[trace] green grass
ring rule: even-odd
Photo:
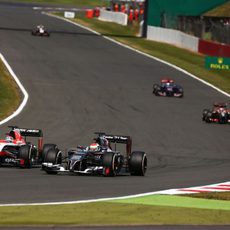
[[[147,195],[149,196],[145,196],[133,198],[114,200],[113,202],[132,204],[153,205],[176,207],[192,208],[205,209],[210,209],[215,210],[213,209],[220,210],[225,210],[230,211],[230,201],[222,200],[209,199],[190,197],[174,195],[175,196],[167,195]]]
[[[21,96],[17,86],[15,82],[10,75],[6,68],[0,60],[0,103],[1,107],[0,114],[0,120],[1,120],[14,112],[17,108],[18,107],[21,100]]]
[[[124,225],[129,224],[133,225],[142,224],[172,224],[215,225],[230,224],[230,211],[209,209],[191,208],[171,207],[155,205],[131,204],[103,202],[92,203],[68,205],[35,206],[4,207],[0,207],[0,226],[5,225],[81,225]]]

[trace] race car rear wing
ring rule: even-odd
[[[39,152],[41,152],[43,147],[43,133],[41,129],[37,129],[25,128],[20,128],[16,126],[7,126],[12,129],[11,130],[10,132],[15,131],[19,131],[22,137],[23,136],[26,141],[26,137],[38,137],[38,148]]]
[[[116,135],[108,134],[100,132],[96,132],[94,133],[98,135],[98,136],[102,136],[106,138],[110,143],[113,143],[118,144],[116,143],[122,144],[126,144],[126,150],[127,154],[131,154],[132,142],[132,140],[130,136],[120,135]]]
[[[38,129],[22,128],[20,128],[16,126],[7,126],[12,129],[12,131],[16,130],[19,131],[22,136],[27,137],[27,136],[34,137],[43,137],[43,133],[42,130]]]

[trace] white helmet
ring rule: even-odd
[[[13,142],[13,140],[14,140],[12,136],[7,135],[5,139],[7,142]]]

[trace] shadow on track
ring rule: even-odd
[[[139,39],[142,37],[137,37],[132,35],[128,35],[114,34],[108,34],[104,33],[99,35],[98,34],[83,32],[84,33],[80,32],[66,31],[52,30],[48,30],[49,33],[54,34],[70,35],[83,36],[91,36],[100,37],[104,36],[113,37],[119,37],[130,38]],[[5,31],[22,32],[31,32],[32,30],[33,29],[23,28],[16,28],[4,27],[0,27],[0,31]]]

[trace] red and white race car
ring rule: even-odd
[[[50,148],[56,148],[56,146],[47,144],[43,145],[43,135],[42,130],[38,129],[19,128],[15,126],[9,126],[11,130],[6,135],[5,139],[0,140],[0,166],[19,166],[23,168],[30,168],[36,165],[41,165],[47,153]],[[26,140],[30,137],[38,137],[38,142],[37,146]]]

